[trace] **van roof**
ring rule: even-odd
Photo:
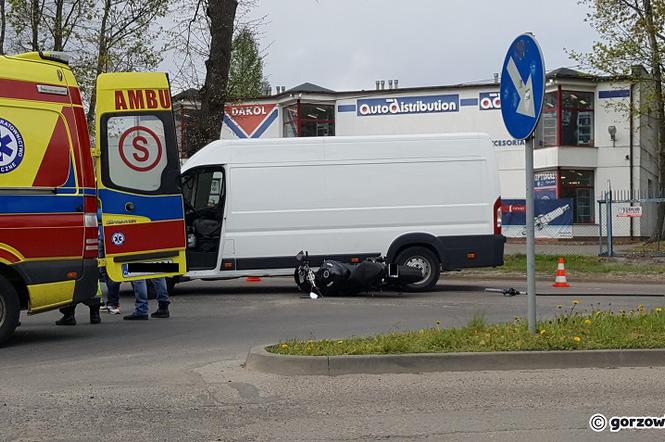
[[[352,159],[357,160],[367,160],[380,158],[427,158],[436,157],[440,152],[442,156],[448,156],[458,143],[464,141],[466,145],[463,153],[471,156],[484,155],[487,150],[491,150],[490,136],[483,133],[456,133],[454,134],[428,134],[314,137],[216,140],[204,147],[187,160],[183,166],[183,171],[196,167],[226,164],[261,163],[296,162]],[[374,143],[411,143],[418,141],[439,141],[435,144],[429,143],[426,148],[405,150],[401,145],[388,149],[382,146],[379,150],[369,147]],[[469,145],[477,146],[477,149],[469,149]],[[353,145],[353,150],[348,149],[349,145]],[[361,145],[368,148],[363,149]]]

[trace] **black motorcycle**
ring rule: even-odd
[[[324,260],[318,270],[314,271],[311,266],[311,261],[307,252],[302,251],[296,255],[296,260],[299,264],[295,271],[294,277],[299,290],[308,293],[313,300],[325,295],[347,295],[359,293],[365,291],[375,292],[390,287],[399,288],[403,285],[414,283],[423,279],[422,271],[418,268],[406,266],[398,266],[392,263],[385,263],[384,258],[368,258],[358,264],[347,264],[332,260]]]

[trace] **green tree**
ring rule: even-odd
[[[95,89],[97,75],[106,72],[129,71],[141,71],[153,69],[161,62],[161,50],[155,44],[161,29],[157,22],[168,13],[168,0],[104,0],[95,4],[94,15],[99,21],[85,30],[82,39],[82,49],[80,58],[76,64],[76,72],[81,87],[88,98],[87,118],[89,127],[93,126],[96,102]]]
[[[5,51],[4,52],[4,47],[6,32],[6,0],[0,0],[0,55],[4,55]]]
[[[10,9],[7,15],[13,29],[14,49],[18,51],[31,51],[44,50],[63,51],[70,48],[70,43],[75,39],[77,31],[80,31],[91,17],[90,13],[94,5],[93,0],[9,0]]]
[[[202,43],[195,52],[206,55],[205,65],[206,69],[204,82],[198,94],[200,106],[192,115],[183,148],[187,155],[192,154],[211,141],[219,139],[224,115],[224,107],[227,96],[227,89],[231,59],[233,32],[238,4],[238,0],[199,0],[193,18],[189,21],[189,25],[197,23],[199,10],[205,7],[206,19],[202,28],[206,30]],[[191,39],[191,26],[188,26],[186,41],[183,51],[186,57],[191,59],[193,46]]]
[[[665,104],[663,94],[663,60],[665,48],[665,0],[579,0],[580,4],[589,8],[586,20],[599,35],[599,40],[595,42],[590,53],[570,52],[571,57],[587,68],[599,73],[627,77],[635,81],[649,82],[648,93],[641,93],[639,105],[630,111],[637,113],[648,113],[659,134],[658,141],[659,188],[661,196],[665,196]],[[660,240],[663,236],[665,224],[665,205],[659,204],[658,219],[651,240]],[[630,69],[636,65],[642,65],[650,72],[649,78],[638,77],[637,71]]]
[[[259,51],[255,33],[250,27],[244,27],[238,31],[233,39],[232,47],[231,66],[230,64],[227,94],[229,98],[241,100],[249,98],[261,96],[266,86],[263,74],[263,61]]]

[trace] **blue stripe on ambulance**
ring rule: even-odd
[[[40,213],[65,213],[82,212],[83,208],[83,197],[79,195],[72,196],[44,195],[0,195],[0,214],[17,214]]]
[[[132,194],[106,189],[99,189],[99,196],[103,201],[103,212],[106,214],[142,216],[151,219],[152,221],[179,220],[184,219],[181,195],[160,195],[155,197]],[[134,210],[130,211],[126,211],[125,204],[130,200],[134,205]]]

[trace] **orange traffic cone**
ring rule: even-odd
[[[246,280],[246,282],[260,282],[262,281],[260,277],[247,277]]]
[[[560,257],[558,261],[558,265],[555,278],[555,282],[552,287],[565,288],[570,287],[567,281],[565,267],[564,262],[564,258]]]

